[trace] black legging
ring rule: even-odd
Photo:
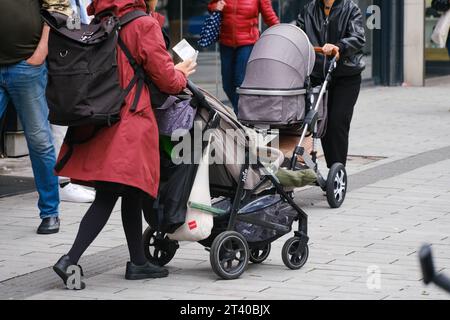
[[[328,92],[329,96],[328,105],[328,122],[326,135],[322,138],[321,142],[328,168],[330,168],[335,163],[339,162],[346,166],[349,144],[349,131],[355,105],[359,95],[361,84],[361,74],[356,76],[344,77],[333,79],[330,84]]]
[[[72,263],[77,264],[81,256],[95,239],[107,223],[111,214],[120,195],[119,193],[103,188],[97,188],[95,200],[81,221],[78,233],[74,243],[68,255]],[[142,243],[142,211],[140,192],[128,192],[122,195],[121,212],[123,226],[127,241],[131,262],[137,265],[142,265],[147,262]]]

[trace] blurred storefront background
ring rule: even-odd
[[[443,13],[437,12],[431,8],[431,0],[354,0],[360,7],[365,21],[367,42],[364,50],[367,67],[363,74],[364,82],[368,85],[376,85],[393,86],[402,85],[424,86],[426,77],[450,75],[450,59],[446,48],[438,48],[431,40],[431,35],[438,20]],[[167,17],[165,27],[170,36],[173,46],[184,38],[200,51],[197,71],[192,80],[222,100],[226,99],[222,86],[220,70],[220,58],[217,45],[207,49],[199,49],[197,45],[203,23],[209,14],[207,8],[209,0],[160,0],[157,10]],[[14,111],[9,109],[6,117],[0,120],[0,156],[20,156],[27,152],[24,137]],[[272,5],[283,23],[291,23],[295,21],[300,11],[309,0],[273,0]],[[266,28],[262,22],[261,31]]]
[[[405,43],[404,33],[409,31],[405,29],[404,22],[406,13],[405,9],[410,2],[421,3],[423,7],[430,6],[431,0],[394,0],[390,1],[374,0],[353,0],[361,7],[366,28],[367,43],[364,50],[367,67],[363,74],[364,81],[377,85],[401,85],[404,80],[404,55],[408,53],[404,51]],[[158,10],[167,17],[166,27],[171,37],[172,45],[184,38],[195,46],[200,34],[202,24],[208,15],[207,7],[209,0],[160,0]],[[200,68],[194,78],[198,83],[207,87],[213,93],[224,99],[225,97],[221,89],[220,60],[217,46],[207,49],[200,49],[199,62]],[[273,0],[272,5],[283,23],[288,23],[294,22],[305,4],[312,0]],[[445,50],[428,49],[431,29],[438,18],[431,20],[420,11],[426,22],[427,29],[422,31],[421,38],[425,38],[427,43],[422,46],[427,48],[426,54],[427,60],[440,59],[446,63],[448,56],[444,54]],[[416,11],[412,13],[419,27],[421,23]],[[372,22],[378,23],[382,28],[373,28]],[[435,75],[430,69],[429,76]],[[260,29],[265,30],[264,23]],[[369,18],[371,23],[366,23]],[[439,70],[443,70],[441,65]]]

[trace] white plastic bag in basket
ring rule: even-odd
[[[184,241],[194,241],[194,242],[206,239],[210,236],[213,226],[213,215],[196,209],[191,208],[188,206],[185,223],[172,234],[168,234],[168,237],[173,240]],[[188,203],[194,203],[211,207],[212,205],[209,184],[209,162],[210,144],[209,142],[201,159],[191,192]]]

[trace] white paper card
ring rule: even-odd
[[[182,41],[178,43],[174,48],[173,46],[173,51],[184,61],[188,60],[189,59],[193,60],[195,63],[197,60],[198,54],[199,52],[192,47],[184,38]]]

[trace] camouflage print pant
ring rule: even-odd
[[[72,15],[72,11],[70,3],[70,0],[43,0],[42,3],[42,8],[47,10],[51,12],[57,12],[65,15],[70,16]]]

